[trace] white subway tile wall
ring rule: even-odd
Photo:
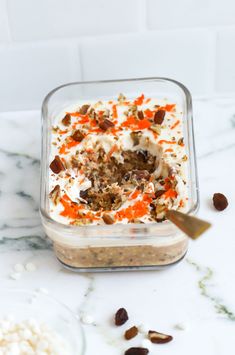
[[[0,111],[6,111],[22,109],[38,109],[44,96],[50,90],[60,84],[72,81],[157,76],[163,76],[176,79],[188,86],[194,96],[207,96],[235,91],[235,0],[91,0],[0,0]]]

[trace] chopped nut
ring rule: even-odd
[[[152,125],[151,124],[150,129],[159,135],[161,134],[161,126],[158,124],[154,125]]]
[[[135,326],[132,327],[127,330],[126,331],[124,336],[126,340],[129,340],[135,337],[138,333],[138,328]]]
[[[88,194],[88,189],[86,190],[81,190],[80,192],[80,196],[82,199],[86,199],[86,198]]]
[[[71,115],[70,114],[66,114],[62,120],[62,124],[65,126],[69,126],[71,123]]]
[[[144,116],[143,111],[138,111],[137,114],[139,119],[142,120],[144,119]]]
[[[127,311],[123,308],[121,308],[116,312],[115,317],[115,324],[118,326],[120,326],[124,324],[129,319]]]
[[[149,180],[150,176],[150,173],[146,170],[133,170],[133,176],[136,180],[140,180],[144,179],[145,180]]]
[[[85,115],[87,112],[90,106],[91,105],[86,105],[88,104],[84,105],[80,108],[79,112],[80,114]]]
[[[228,204],[228,200],[227,200],[226,196],[221,193],[215,193],[213,196],[213,204],[215,208],[219,211],[222,211],[227,208]]]
[[[154,121],[156,124],[160,124],[161,125],[164,119],[165,115],[165,111],[160,109],[160,111],[159,109],[156,113],[155,111],[154,117]]]
[[[81,142],[84,138],[84,134],[79,130],[76,130],[71,136],[73,140],[78,141],[76,142]]]
[[[123,103],[126,99],[126,98],[121,92],[118,97],[118,101],[119,103]]]
[[[58,185],[57,184],[51,192],[50,192],[49,196],[54,204],[57,205],[59,203],[61,195],[60,197],[60,186]]]
[[[132,131],[130,135],[133,141],[134,145],[135,146],[139,144],[140,143],[140,139],[142,134],[141,131]]]
[[[155,192],[155,198],[158,198],[162,196],[166,191],[164,190],[159,190]]]
[[[186,162],[188,159],[187,155],[185,155],[182,157],[182,161]]]
[[[173,337],[170,335],[168,335],[161,333],[155,331],[149,330],[148,335],[148,337],[152,343],[156,343],[160,344],[167,343],[173,340]]]
[[[114,127],[115,126],[114,123],[107,119],[104,119],[99,125],[100,128],[105,131],[109,129],[110,128]]]
[[[178,145],[180,145],[184,144],[184,138],[183,137],[178,140]]]
[[[50,169],[56,174],[58,174],[63,170],[65,170],[65,168],[63,164],[63,163],[58,155],[56,155],[53,161],[52,161],[50,165]]]
[[[128,348],[130,349],[126,350],[125,355],[146,355],[150,352],[149,351],[147,348],[135,347],[131,347],[133,348]]]
[[[114,223],[115,222],[112,216],[107,214],[103,214],[102,218],[106,225],[107,223],[109,225]]]

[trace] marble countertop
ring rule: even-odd
[[[235,325],[235,184],[235,97],[194,101],[194,117],[199,176],[201,205],[198,215],[212,222],[213,226],[202,238],[195,242],[191,242],[188,254],[184,260],[176,266],[160,271],[107,273],[91,274],[77,274],[64,270],[54,257],[50,244],[43,233],[38,212],[39,204],[40,126],[40,111],[5,113],[0,114],[0,250],[0,278],[1,288],[25,288],[33,290],[41,287],[70,307],[78,315],[92,315],[94,324],[84,326],[87,348],[86,355],[121,355],[127,347],[140,345],[141,337],[136,338],[127,343],[122,339],[123,329],[118,329],[112,325],[112,316],[119,307],[126,307],[131,318],[128,325],[144,323],[147,327],[173,335],[175,341],[164,345],[154,345],[150,354],[201,355],[234,355],[235,341],[234,333]],[[24,273],[19,280],[13,280],[9,277],[16,263],[24,263],[31,261],[38,267],[34,273]],[[229,206],[224,212],[218,212],[212,207],[211,199],[214,192],[223,192],[229,200]],[[174,329],[174,325],[183,322],[186,326],[186,330],[182,331]]]

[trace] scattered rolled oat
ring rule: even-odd
[[[35,269],[37,269],[35,264],[31,262],[28,262],[25,266],[25,270],[29,272],[33,272],[37,270]]]
[[[18,273],[20,273],[24,271],[25,269],[23,264],[19,263],[18,263],[14,265],[14,270]]]
[[[188,329],[188,324],[184,322],[181,322],[174,325],[174,327],[175,329],[183,331]]]
[[[227,208],[228,204],[228,200],[227,200],[226,196],[221,193],[215,193],[213,196],[213,204],[215,208],[219,211],[222,211]]]
[[[15,280],[19,280],[21,277],[21,273],[19,272],[15,272],[13,273],[12,273],[8,276],[12,279]]]
[[[135,326],[132,327],[127,330],[126,331],[124,336],[126,340],[129,340],[135,337],[138,333],[138,328]]]
[[[84,314],[83,316],[82,314],[81,320],[83,324],[89,325],[94,323],[94,320],[92,316],[88,314]]]
[[[115,325],[120,326],[124,324],[129,319],[127,311],[123,308],[121,308],[116,312],[115,317]]]

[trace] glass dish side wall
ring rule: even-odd
[[[178,103],[183,109],[184,132],[185,144],[188,157],[189,193],[189,209],[188,213],[195,213],[198,207],[198,187],[195,156],[192,116],[191,96],[187,89],[181,84],[171,80],[162,78],[151,78],[149,79],[140,79],[98,82],[76,83],[69,84],[56,89],[49,94],[44,101],[42,109],[43,123],[43,131],[41,183],[41,213],[43,224],[47,234],[56,244],[60,244],[69,248],[85,248],[92,245],[97,247],[112,246],[120,247],[130,245],[164,245],[171,244],[174,237],[176,242],[178,242],[185,238],[171,223],[142,225],[138,224],[103,226],[74,226],[61,224],[51,219],[49,214],[48,193],[48,176],[50,148],[50,128],[56,115],[64,108],[81,100],[108,99],[115,97],[121,92],[125,93],[128,97],[137,96],[143,92],[147,95],[162,98],[167,97],[168,99]]]

